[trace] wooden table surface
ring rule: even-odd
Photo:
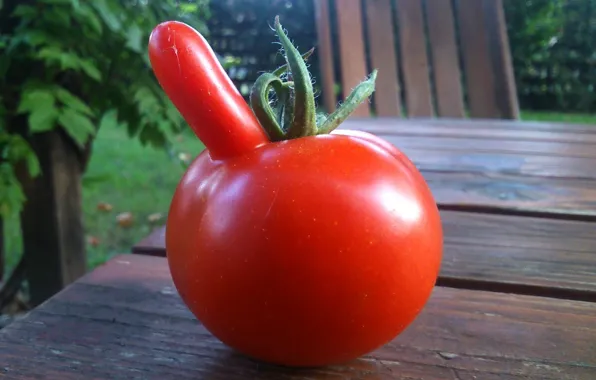
[[[487,121],[403,120],[378,119],[374,121],[351,120],[344,127],[371,131],[396,145],[412,158],[428,181],[440,207],[445,233],[444,261],[436,289],[422,313],[406,331],[385,347],[345,365],[305,370],[290,370],[253,361],[228,349],[204,329],[182,303],[172,283],[165,256],[163,227],[133,247],[136,255],[121,255],[84,277],[20,320],[0,331],[0,377],[19,379],[47,378],[56,379],[442,379],[469,380],[517,379],[596,380],[596,126]]]

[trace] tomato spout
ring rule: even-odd
[[[208,42],[199,32],[187,24],[175,21],[160,23],[152,32],[149,39],[149,56],[152,68],[162,88],[194,132],[207,148],[212,159],[222,159],[243,154],[255,149],[269,142],[269,138],[251,109],[225,71]]]

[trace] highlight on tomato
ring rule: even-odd
[[[289,40],[276,17],[274,28],[285,53],[286,64],[273,72],[263,74],[255,81],[248,104],[233,84],[202,35],[186,24],[170,20],[156,26],[149,39],[150,62],[161,86],[205,147],[183,175],[172,199],[166,227],[167,258],[173,281],[183,301],[207,330],[226,345],[246,355],[262,361],[289,366],[322,366],[350,361],[367,354],[396,338],[419,314],[427,302],[437,279],[442,255],[442,228],[438,209],[425,180],[409,159],[397,148],[377,136],[360,131],[336,129],[358,105],[373,93],[376,71],[358,85],[337,110],[329,115],[317,113],[311,78],[305,62],[312,50],[302,56]]]

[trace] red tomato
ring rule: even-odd
[[[441,262],[442,232],[439,212],[426,182],[411,161],[396,148],[376,136],[364,132],[343,130],[271,143],[246,103],[227,78],[206,41],[190,27],[175,21],[158,25],[150,39],[150,58],[158,80],[207,148],[192,162],[175,192],[167,220],[166,241],[168,262],[175,285],[185,303],[207,330],[224,343],[247,355],[264,361],[291,366],[319,366],[348,361],[370,352],[392,340],[412,322],[426,303],[434,286]]]

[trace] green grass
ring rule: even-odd
[[[171,157],[163,150],[142,146],[138,141],[129,138],[123,129],[107,128],[100,131],[94,144],[92,157],[86,175],[88,179],[101,178],[98,182],[91,180],[83,187],[83,205],[85,226],[87,235],[98,238],[100,243],[96,246],[88,245],[89,263],[92,267],[103,262],[108,258],[116,254],[129,252],[133,245],[151,232],[152,228],[164,223],[173,192],[184,171],[180,161],[175,157]],[[175,150],[196,156],[204,147],[195,136],[188,132],[175,140]],[[122,228],[116,221],[117,215],[124,212],[131,212],[135,223],[129,228]],[[164,218],[154,223],[148,222],[148,216],[160,212]],[[108,212],[98,210],[97,205],[103,202],[112,205],[113,209]]]
[[[83,203],[84,221],[87,237],[94,237],[98,239],[98,245],[87,244],[87,249],[89,268],[92,268],[117,254],[130,252],[131,247],[158,226],[163,225],[174,190],[184,171],[183,167],[177,157],[171,157],[163,150],[143,146],[135,139],[130,139],[123,128],[110,127],[100,130],[94,143],[92,156],[85,177],[83,189]],[[8,248],[6,260],[7,270],[11,270],[18,260],[21,245],[16,228],[7,225]],[[174,151],[186,152],[195,157],[203,148],[202,143],[189,131],[175,140]],[[132,213],[135,223],[126,229],[117,223],[117,215],[126,212]],[[161,213],[164,217],[159,221],[152,223],[147,220],[148,216],[155,213]],[[112,211],[100,211],[97,207],[100,202],[112,205]]]
[[[88,245],[87,250],[90,269],[116,254],[129,252],[134,244],[150,233],[151,229],[164,223],[172,195],[184,170],[177,158],[171,158],[162,150],[142,146],[137,140],[130,139],[124,130],[114,127],[101,130],[95,141],[93,153],[86,176],[88,180],[83,190],[83,204],[86,235],[98,238],[100,243],[96,246]],[[594,124],[596,129],[596,115],[567,114],[534,112],[522,112],[522,119],[528,121],[541,121]],[[176,140],[174,150],[190,153],[193,157],[204,148],[192,132],[187,132],[180,141]],[[120,227],[115,218],[121,212],[131,212],[134,217],[134,224],[129,228]],[[17,248],[8,251],[7,261],[9,268],[17,262]],[[113,205],[113,210],[107,212],[98,211],[97,206],[101,201]],[[150,223],[146,218],[153,213],[161,213],[165,217],[156,223]],[[8,234],[8,240],[18,240],[13,228]],[[99,181],[91,180],[95,178],[103,178]],[[18,244],[10,244],[14,248]]]
[[[596,114],[593,115],[587,114],[557,113],[553,112],[533,112],[525,111],[521,113],[521,119],[527,121],[553,122],[557,122],[579,124],[592,124],[596,125]]]

